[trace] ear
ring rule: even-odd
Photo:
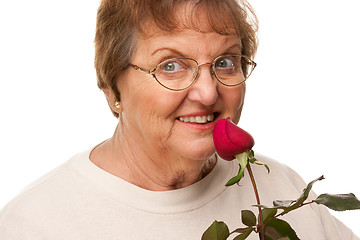
[[[118,115],[122,112],[122,106],[121,101],[118,101],[114,93],[111,89],[107,88],[103,90],[105,91],[104,92],[109,106],[112,111]]]

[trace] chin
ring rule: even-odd
[[[208,159],[212,156],[213,156],[215,152],[215,148],[212,146],[208,148],[201,147],[203,148],[189,149],[187,150],[189,151],[184,152],[183,156],[186,158],[193,160],[204,161]]]
[[[210,157],[214,155],[215,151],[215,147],[213,142],[212,135],[206,135],[208,136],[193,138],[192,140],[191,137],[190,137],[185,136],[180,138],[175,139],[178,140],[173,142],[172,146],[168,145],[167,149],[173,149],[173,151],[172,152],[176,154],[180,157],[186,159],[193,160],[197,160],[201,161],[209,159]],[[185,142],[184,139],[188,139]]]

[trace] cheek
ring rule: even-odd
[[[162,89],[157,86],[138,87],[136,90],[122,95],[123,97],[124,109],[123,116],[126,117],[127,121],[131,121],[136,124],[136,128],[142,129],[145,135],[145,131],[152,136],[158,138],[164,138],[171,133],[171,128],[175,121],[177,109],[181,106],[184,97],[180,94],[167,91],[166,89]]]
[[[174,94],[164,93],[160,94],[145,94],[140,102],[143,106],[137,109],[137,114],[135,117],[134,121],[137,121],[137,128],[141,128],[142,135],[149,146],[160,151],[168,148],[171,144],[173,139],[176,132],[175,124],[177,115],[176,114],[177,110],[182,103],[182,98],[179,96],[174,96]]]
[[[239,93],[237,98],[238,104],[238,108],[237,110],[240,115],[241,113],[244,102],[246,89],[246,87],[244,83],[243,85],[241,85]]]
[[[123,105],[123,111],[122,115],[129,121],[137,122],[138,127],[147,128],[147,125],[151,125],[155,128],[162,128],[161,124],[165,125],[168,127],[172,119],[176,119],[174,113],[179,107],[181,105],[186,94],[181,92],[175,92],[167,90],[161,86],[150,76],[141,77],[133,75],[138,72],[129,71],[118,80],[117,84],[121,97],[121,101]]]
[[[224,93],[224,101],[228,111],[231,112],[233,121],[237,123],[239,121],[242,109],[244,103],[245,91],[246,89],[245,84],[243,84],[236,87],[230,88],[232,89],[227,89],[226,93]]]
[[[179,94],[175,92],[170,92],[165,89],[150,89],[146,92],[137,97],[137,99],[141,99],[138,104],[142,104],[141,111],[144,111],[140,114],[144,115],[147,120],[151,122],[154,121],[168,121],[168,123],[173,123],[173,121],[176,117],[176,113],[183,101],[184,97],[182,95],[184,94]]]

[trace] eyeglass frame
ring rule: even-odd
[[[250,76],[257,65],[257,63],[255,62],[249,57],[245,55],[241,54],[224,54],[215,58],[212,62],[208,63],[203,63],[199,64],[197,60],[190,58],[173,58],[163,61],[156,65],[154,69],[150,70],[145,69],[137,65],[130,63],[129,62],[129,66],[133,67],[135,70],[139,70],[144,72],[153,76],[153,77],[160,85],[169,90],[174,91],[181,91],[185,90],[194,84],[198,77],[200,72],[200,66],[206,65],[210,64],[210,71],[211,75],[214,75],[217,80],[223,85],[229,87],[234,87],[239,85],[245,82]],[[197,65],[196,71],[194,76],[193,79],[189,85],[183,88],[179,89],[174,89],[166,86],[157,79],[155,73],[154,73],[161,64],[166,61],[172,60],[173,59],[185,59],[194,61]],[[226,84],[221,81],[217,75],[215,70],[214,69],[214,63],[219,59],[225,56],[239,56],[245,58],[249,63],[252,67],[251,66],[250,72],[246,78],[244,75],[244,80],[239,83],[230,85],[231,84]]]

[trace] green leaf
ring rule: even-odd
[[[314,183],[321,180],[325,179],[323,175],[318,178],[310,182],[307,186],[303,191],[303,193],[297,201],[297,202],[300,201],[301,203],[302,204],[308,197]]]
[[[203,233],[201,240],[226,240],[230,234],[229,231],[228,226],[223,222],[214,221],[212,225]]]
[[[277,200],[273,202],[274,207],[268,207],[264,205],[252,205],[254,206],[269,209],[283,209],[284,211],[280,213],[280,215],[284,215],[291,211],[301,207],[304,202],[308,197],[314,183],[316,182],[324,179],[324,176],[322,176],[310,182],[304,190],[300,197],[296,200]]]
[[[243,224],[250,227],[255,226],[256,226],[256,217],[254,213],[252,211],[248,210],[242,210],[241,212],[241,216]]]
[[[244,233],[252,229],[255,229],[252,227],[248,227],[244,228],[240,228],[236,229],[230,233],[230,235],[234,233]]]
[[[248,152],[244,152],[242,153],[237,155],[236,158],[238,160],[240,167],[240,171],[242,174],[243,176],[243,173],[245,170],[248,163]]]
[[[249,158],[249,162],[252,163],[256,163],[254,162],[258,160],[254,158]]]
[[[277,209],[273,209],[266,208],[262,209],[261,214],[262,212],[263,222],[265,223],[270,219],[274,217],[276,215],[277,211]]]
[[[244,240],[256,229],[252,228],[247,231],[241,234],[234,238],[234,240]]]
[[[298,235],[297,237],[296,233],[286,221],[279,219],[276,218],[271,220],[266,224],[265,229],[265,235],[270,238],[273,239],[280,239],[284,237],[288,237],[291,240],[299,240]]]
[[[248,163],[248,156],[249,152],[244,152],[242,153],[237,155],[236,158],[238,160],[239,164],[239,170],[237,175],[229,180],[226,184],[226,186],[229,186],[234,185],[234,184],[239,182],[244,175],[245,170]]]
[[[229,180],[226,184],[225,186],[230,186],[235,184],[239,182],[243,176],[244,175],[242,171],[242,174],[241,174],[239,169],[238,175],[237,175]]]
[[[324,176],[322,176],[310,182],[307,186],[303,191],[303,192],[299,198],[295,201],[289,207],[285,208],[281,215],[284,215],[289,212],[300,207],[308,197],[314,183],[316,182],[324,179]],[[278,200],[277,202],[281,202],[281,201]],[[283,202],[287,202],[288,201],[283,201]]]
[[[314,201],[315,203],[324,205],[329,208],[333,210],[338,211],[353,210],[360,209],[360,202],[356,197],[354,194],[350,193],[348,194],[335,194],[337,195],[331,194],[322,194],[315,199]]]
[[[274,227],[270,226],[269,226],[265,228],[265,239],[276,240],[283,238],[283,235],[278,232]],[[259,235],[261,236],[260,232]]]
[[[283,210],[287,208],[286,207],[280,206],[275,206],[269,207],[265,205],[251,205],[254,207],[260,207],[264,209],[270,209],[274,210],[283,209]],[[295,202],[294,200],[293,202]]]
[[[285,209],[286,208],[290,207],[292,203],[296,202],[293,200],[277,200],[273,201],[273,203],[274,207],[281,208]]]
[[[264,164],[264,166],[267,170],[269,175],[270,172],[270,169],[267,164]]]
[[[261,162],[255,159],[256,160],[250,163],[253,163],[257,165],[261,165],[265,167],[267,170],[269,175],[270,171],[270,169],[267,164]]]
[[[249,158],[254,158],[255,155],[253,150],[250,150],[248,156],[249,154]]]

